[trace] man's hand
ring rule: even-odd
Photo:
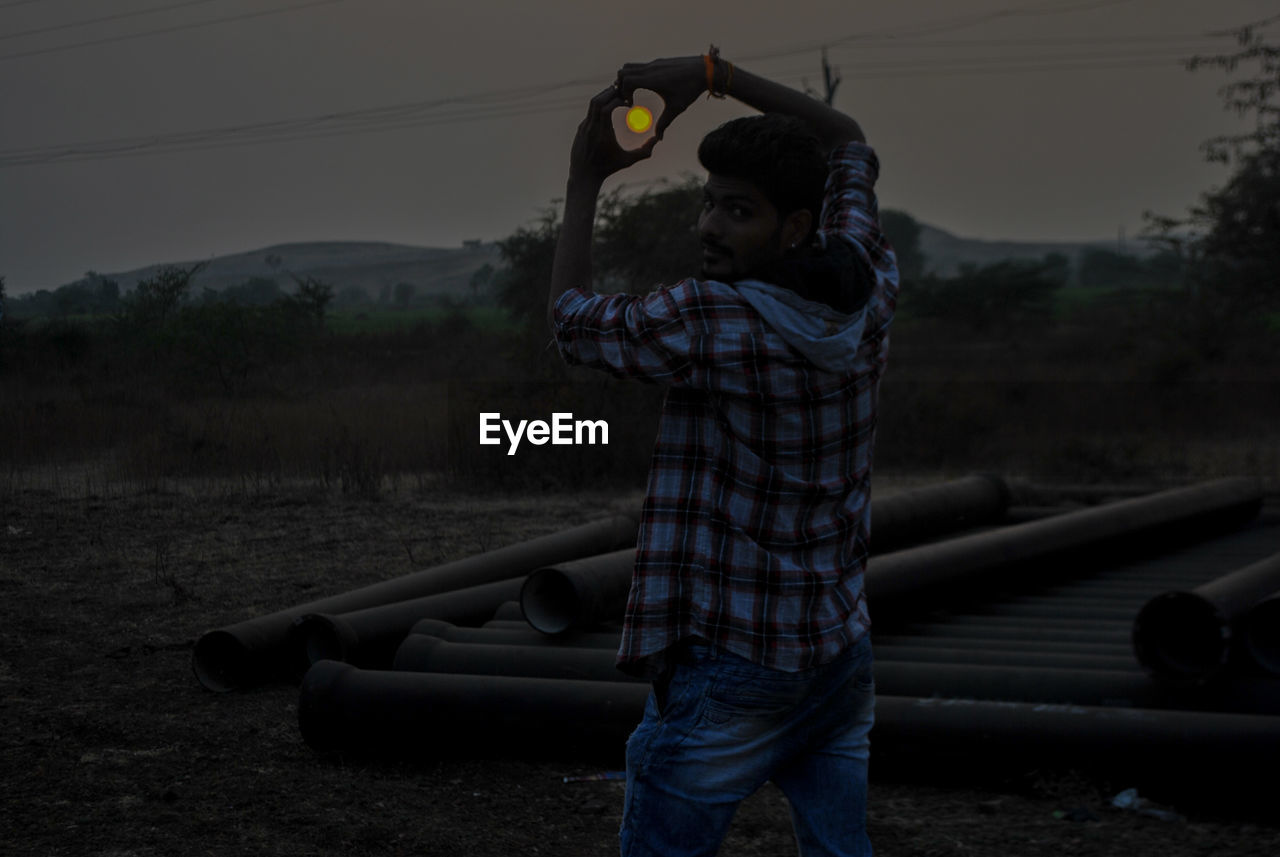
[[[659,140],[668,125],[706,91],[705,60],[700,56],[658,59],[645,63],[627,63],[619,70],[617,78],[618,90],[629,100],[636,89],[647,89],[657,93],[663,98],[665,104],[663,112],[656,122],[655,135]]]
[[[571,149],[570,181],[594,183],[597,187],[609,176],[650,156],[659,138],[655,136],[635,150],[625,150],[618,144],[612,125],[612,113],[614,109],[628,105],[629,101],[618,88],[612,86],[597,95],[591,100],[587,116],[580,125]]]
[[[762,112],[777,112],[796,117],[808,123],[828,150],[852,140],[866,142],[859,124],[850,117],[803,93],[753,74],[724,60],[716,59],[713,74],[717,85],[727,95]],[[661,138],[666,127],[707,90],[706,57],[697,56],[654,60],[647,63],[628,63],[618,72],[618,89],[628,99],[636,89],[644,88],[656,92],[664,99],[666,106],[656,125],[656,137]]]

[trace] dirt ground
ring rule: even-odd
[[[232,487],[200,483],[147,492],[33,485],[0,496],[0,791],[0,853],[18,855],[517,855],[605,855],[615,853],[623,790],[616,780],[563,781],[605,772],[582,762],[468,761],[354,763],[316,754],[298,735],[296,687],[284,685],[218,695],[201,688],[190,669],[191,646],[204,631],[437,563],[570,526],[635,500],[599,495],[484,497],[406,490],[359,502],[301,486],[245,495]],[[997,784],[963,787],[887,780],[874,770],[868,821],[878,854],[905,857],[952,855],[1280,855],[1280,820],[1273,824],[1176,805],[1183,820],[1165,821],[1108,806],[1120,784],[1102,782],[1072,771],[1031,771]],[[722,855],[795,854],[785,800],[770,786],[742,806]]]

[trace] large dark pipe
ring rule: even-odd
[[[1211,688],[1175,688],[1153,680],[1131,661],[1122,669],[1090,669],[1077,666],[1020,665],[968,663],[941,663],[885,659],[876,664],[877,691],[893,696],[930,696],[1094,705],[1118,705],[1157,708],[1180,707],[1207,710],[1233,710],[1280,714],[1280,681],[1222,682]],[[601,649],[566,649],[453,643],[413,634],[402,643],[394,661],[397,669],[460,674],[605,681],[630,680],[614,668],[614,652]]]
[[[1126,634],[1131,627],[1132,617],[1136,612],[1136,608],[1127,614],[1129,619],[1064,618],[1034,615],[1030,616],[975,613],[956,614],[935,620],[939,627],[966,626],[979,626],[1009,628],[1055,629],[1065,629],[1077,631],[1119,631]]]
[[[425,619],[415,623],[409,633],[434,636],[451,642],[531,646],[580,646],[611,649],[616,652],[620,644],[620,635],[615,632],[572,632],[554,635],[544,634],[526,626],[520,629],[510,629],[461,627],[441,620]]]
[[[1109,642],[1079,642],[1041,639],[1029,640],[1016,637],[990,638],[951,636],[914,636],[902,634],[885,635],[873,633],[873,644],[920,648],[945,647],[964,649],[991,649],[1067,653],[1114,656],[1132,656],[1132,646],[1128,640]]]
[[[877,692],[893,696],[964,698],[1061,704],[1211,711],[1280,715],[1280,681],[1257,679],[1233,679],[1220,681],[1209,687],[1178,685],[1155,681],[1133,664],[1127,669],[1111,670],[1062,667],[892,661],[876,663]]]
[[[306,673],[301,684],[298,707],[299,725],[305,742],[317,749],[423,756],[527,755],[559,757],[606,752],[612,756],[619,756],[627,736],[638,724],[649,690],[646,684],[366,670],[335,661],[319,661]]]
[[[298,675],[318,660],[339,660],[367,667],[384,668],[390,664],[396,648],[416,622],[428,618],[459,624],[476,624],[491,616],[498,605],[518,594],[526,578],[520,577],[336,615],[314,613],[299,617],[290,632],[292,646],[298,660]]]
[[[1126,624],[1131,623],[1140,605],[1136,604],[1130,608],[1119,606],[1095,603],[1087,607],[1065,603],[1059,604],[1049,599],[1040,603],[1006,604],[991,602],[972,607],[973,615],[994,618],[1032,618],[1078,620],[1114,621]]]
[[[1122,643],[1113,646],[1033,644],[1017,640],[950,640],[943,646],[932,640],[907,640],[900,642],[883,642],[877,638],[874,655],[878,661],[904,660],[943,663],[983,663],[1034,666],[1071,666],[1096,669],[1118,669],[1135,667],[1137,663],[1130,649]],[[456,643],[506,646],[583,647],[606,649],[612,656],[619,647],[619,636],[614,633],[570,633],[550,636],[530,629],[522,631],[461,627],[437,620],[422,620],[413,626],[410,635],[428,635]]]
[[[902,633],[921,639],[935,639],[939,638],[1004,639],[1030,646],[1039,641],[1071,643],[1096,643],[1124,646],[1129,642],[1130,634],[1127,626],[1120,625],[1099,629],[1080,628],[1042,625],[1033,627],[992,624],[968,624],[939,621],[927,624],[913,623],[902,627]]]
[[[619,515],[470,557],[297,606],[205,633],[195,644],[192,667],[201,684],[214,691],[228,691],[287,673],[292,665],[287,644],[288,631],[295,618],[311,612],[336,614],[529,574],[535,568],[561,561],[634,545],[637,525],[635,518]]]
[[[628,597],[636,551],[632,548],[598,556],[569,561],[538,569],[530,575],[519,596],[524,616],[529,625],[541,632],[555,634],[591,625],[621,616]]]
[[[503,645],[451,642],[427,635],[411,634],[398,647],[391,669],[422,672],[481,675],[494,675],[575,679],[598,681],[638,681],[616,669],[614,651],[601,648]]]
[[[925,698],[884,696],[877,697],[876,724],[871,737],[872,751],[890,754],[900,751],[921,754],[934,766],[947,755],[960,755],[976,761],[981,768],[992,762],[1020,765],[1025,770],[1054,763],[1109,771],[1128,780],[1173,775],[1182,781],[1203,777],[1224,787],[1238,779],[1241,770],[1268,770],[1280,763],[1280,717],[1264,715]]]
[[[1057,585],[1040,590],[1040,594],[1047,597],[1088,598],[1120,598],[1134,600],[1143,603],[1167,585],[1167,580],[1153,581],[1143,584],[1110,581],[1105,577],[1076,581]]]
[[[1245,653],[1258,668],[1273,676],[1280,676],[1280,590],[1251,607],[1244,621],[1242,638]]]
[[[1263,496],[1259,483],[1249,478],[1222,479],[1012,526],[907,549],[876,557],[868,564],[865,583],[873,616],[878,606],[917,601],[923,593],[935,596],[978,577],[1036,560],[1061,559],[1064,553],[1112,547],[1118,539],[1149,549],[1167,547],[1163,542],[1178,534],[1194,533],[1207,536],[1222,526],[1238,524],[1258,514]]]
[[[1140,593],[1120,593],[1100,591],[1067,593],[1038,590],[1033,593],[1006,597],[989,602],[994,604],[1039,606],[1052,604],[1073,607],[1118,606],[1132,606],[1136,611],[1154,591],[1149,588]]]
[[[939,596],[944,589],[1033,560],[1061,559],[1068,552],[1104,549],[1122,540],[1131,546],[1147,547],[1192,531],[1207,536],[1222,526],[1235,525],[1257,514],[1263,495],[1256,480],[1232,477],[1042,519],[875,556],[866,570],[866,586],[874,616],[881,608],[889,614],[905,604],[917,606],[923,595]],[[540,569],[532,574],[520,599],[527,619],[535,628],[552,633],[621,614],[629,587],[632,564],[626,551],[590,563]],[[873,521],[877,515],[875,500],[872,511]]]
[[[491,637],[489,641],[455,642],[424,634],[409,634],[398,648],[391,668],[407,671],[613,681],[633,679],[615,668],[614,650],[601,648],[569,649],[553,646],[527,646],[517,642],[503,643]],[[932,695],[939,687],[918,680],[921,671],[929,667],[897,667],[896,662],[935,664],[995,665],[1094,671],[1084,674],[1085,683],[1098,674],[1109,680],[1115,678],[1104,670],[1122,670],[1145,681],[1131,655],[1103,657],[1066,653],[1027,652],[1020,649],[993,650],[952,648],[922,648],[876,645],[877,678],[883,692],[912,692],[900,686],[905,679],[920,685],[914,695]],[[1026,690],[1017,683],[1031,676],[1030,690],[1038,699],[1047,683],[1037,672],[978,674],[978,681],[964,681],[960,672],[941,670],[926,673],[942,679],[953,693],[957,686],[968,696],[983,696],[982,687],[1006,679],[1006,685],[997,685],[1006,698],[1019,698]],[[1102,689],[1089,685],[1089,696]],[[544,641],[557,639],[542,634]],[[1054,674],[1061,685],[1061,676]]]
[[[360,670],[348,664],[321,660],[303,678],[298,705],[299,726],[306,742],[316,750],[432,757],[487,754],[541,755],[562,758],[588,751],[619,759],[627,737],[640,719],[649,690],[645,684]],[[1087,760],[1130,775],[1152,762],[1175,759],[1183,773],[1204,766],[1231,779],[1244,769],[1268,770],[1280,763],[1280,718],[1271,716],[899,697],[883,693],[877,697],[877,723],[871,737],[873,752],[927,748],[930,753],[969,750],[980,754],[984,764],[1004,757],[1031,768],[1050,758],[1076,763]]]
[[[872,502],[870,548],[873,553],[884,553],[931,538],[1000,520],[1008,510],[1012,492],[1002,477],[992,474],[979,474],[877,498]]]
[[[518,599],[513,599],[502,604],[496,609],[490,619],[494,621],[517,621],[524,622],[523,612],[520,603]]]
[[[621,550],[614,553],[555,564],[533,572],[520,599],[528,624],[545,633],[556,633],[621,617],[629,591],[634,563],[634,550]],[[872,503],[872,551],[877,553],[901,544],[914,543],[959,529],[999,519],[1009,507],[1010,491],[1002,479],[993,475],[977,475],[875,499]]]
[[[1094,670],[1123,670],[1136,668],[1137,662],[1130,653],[1105,655],[1029,650],[1024,647],[1010,648],[986,648],[878,645],[874,649],[876,664],[903,661],[943,664],[978,664],[1031,667],[1053,667]]]
[[[1232,650],[1233,628],[1254,605],[1280,588],[1280,552],[1187,591],[1170,591],[1151,599],[1138,613],[1133,626],[1133,643],[1139,661],[1157,676],[1179,680],[1200,680],[1215,674],[1227,665]]]

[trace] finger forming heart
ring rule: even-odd
[[[641,148],[649,142],[655,134],[656,122],[661,115],[665,106],[663,99],[655,92],[645,89],[636,89],[626,105],[614,108],[611,115],[616,138],[618,143],[624,150],[631,151]]]

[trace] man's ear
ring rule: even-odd
[[[781,232],[782,242],[782,250],[791,249],[805,242],[813,223],[813,214],[807,209],[801,208],[790,213],[783,219]]]

